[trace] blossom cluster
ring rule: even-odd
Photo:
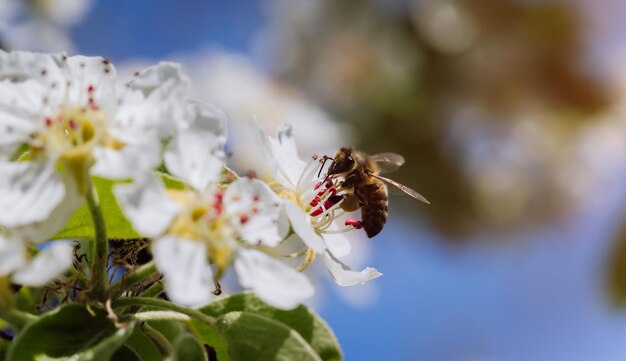
[[[337,284],[343,286],[361,284],[382,275],[372,267],[355,272],[339,260],[351,251],[344,233],[358,227],[359,221],[343,221],[341,177],[325,177],[322,162],[316,156],[307,162],[299,158],[291,127],[282,125],[273,137],[258,129],[261,150],[271,167],[274,180],[265,182],[250,175],[239,177],[226,167],[227,122],[224,113],[215,107],[191,97],[189,80],[178,64],[163,62],[138,72],[127,82],[118,82],[114,65],[104,58],[0,51],[0,225],[0,276],[9,276],[18,284],[42,286],[68,269],[72,263],[71,247],[65,242],[47,242],[63,227],[93,189],[92,176],[115,179],[114,194],[124,214],[141,236],[149,238],[156,268],[163,274],[167,296],[173,301],[188,306],[202,305],[211,299],[217,281],[232,267],[242,287],[253,291],[266,302],[281,308],[292,308],[314,294],[314,288],[302,270],[319,254]],[[302,244],[303,251],[288,256],[304,257],[300,267],[293,267],[281,250],[286,243]],[[180,187],[168,187],[163,178],[175,178]]]

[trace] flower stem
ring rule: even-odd
[[[89,260],[92,272],[92,278],[91,282],[93,287],[91,293],[94,298],[103,301],[106,297],[107,269],[108,247],[108,241],[106,227],[95,188],[94,188],[90,177],[88,177],[86,193],[86,199],[90,212],[94,226],[95,233],[95,237],[90,245]]]
[[[142,324],[142,329],[145,333],[155,344],[159,350],[163,358],[167,358],[169,355],[173,354],[173,349],[172,345],[168,339],[162,334],[158,331],[147,324]]]
[[[157,299],[142,297],[126,297],[128,298],[123,298],[113,301],[113,306],[116,307],[129,305],[148,306],[161,309],[172,310],[189,316],[190,317],[209,324],[215,324],[215,319],[196,310],[180,306],[168,301]]]

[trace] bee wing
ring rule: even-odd
[[[378,153],[369,157],[377,164],[381,173],[389,173],[397,170],[401,166],[405,163],[405,159],[402,155],[394,153]]]
[[[423,196],[411,188],[397,182],[391,179],[377,175],[372,175],[387,184],[391,185],[403,192],[403,193],[424,203],[429,204],[431,203]]]

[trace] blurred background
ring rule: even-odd
[[[369,153],[388,151],[403,154],[408,162],[391,177],[421,192],[432,202],[429,207],[401,197],[391,197],[389,222],[382,233],[371,241],[360,235],[352,239],[354,251],[347,263],[357,267],[373,266],[386,275],[364,286],[339,289],[321,269],[310,270],[319,288],[313,304],[337,334],[347,360],[498,361],[617,361],[626,359],[626,157],[626,2],[619,0],[269,0],[265,1],[153,0],[0,0],[0,43],[4,49],[55,51],[105,56],[115,63],[120,73],[127,74],[160,60],[181,61],[194,83],[196,95],[224,109],[229,117],[234,166],[243,171],[255,163],[255,151],[246,128],[256,118],[269,133],[285,121],[293,124],[302,157],[318,154],[333,154],[337,146],[350,145]]]

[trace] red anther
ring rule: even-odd
[[[263,245],[263,241],[260,239],[258,239],[256,243],[257,246],[261,246]]]
[[[103,57],[102,62],[105,66],[106,65],[110,64],[110,61],[108,59],[104,58]]]
[[[336,195],[337,191],[338,190],[334,187],[329,188],[328,190],[331,195],[332,196]]]
[[[322,199],[318,196],[316,196],[310,203],[310,205],[314,207],[318,205],[318,204],[321,200]]]
[[[139,71],[135,71],[134,74],[134,76],[139,76],[140,74],[140,72]]]
[[[313,211],[313,212],[309,214],[314,217],[319,215],[323,213],[323,211],[321,207],[319,207]]]
[[[331,180],[332,179],[327,179],[326,182],[325,186],[327,187],[325,188],[329,188],[333,186],[333,184]]]
[[[69,119],[69,126],[72,130],[76,130],[77,128],[77,124],[75,120],[73,119]]]
[[[88,99],[88,103],[91,105],[95,104],[94,103],[94,99],[91,95]]]
[[[240,217],[240,222],[241,224],[245,224],[249,220],[249,216],[245,214],[242,214]]]
[[[256,193],[253,197],[253,201],[255,202],[258,202],[260,198],[261,197],[257,194]]]
[[[327,200],[324,203],[324,208],[328,210],[336,204],[336,202],[334,202],[332,198]]]
[[[318,182],[314,187],[314,190],[317,190],[322,184],[322,182]]]
[[[345,221],[345,225],[347,226],[351,226],[356,229],[361,229],[363,226],[361,221],[356,220],[352,219],[349,219]]]
[[[251,170],[250,169],[247,173],[247,178],[251,179],[255,179],[257,176],[255,171]]]
[[[258,209],[257,207],[253,207],[251,210],[251,211],[253,214],[257,214],[259,210]]]
[[[50,117],[46,117],[45,120],[45,125],[47,126],[51,126],[52,124],[52,119]]]
[[[94,91],[94,87],[91,83],[88,87],[87,91],[89,92],[87,93],[93,93]]]

